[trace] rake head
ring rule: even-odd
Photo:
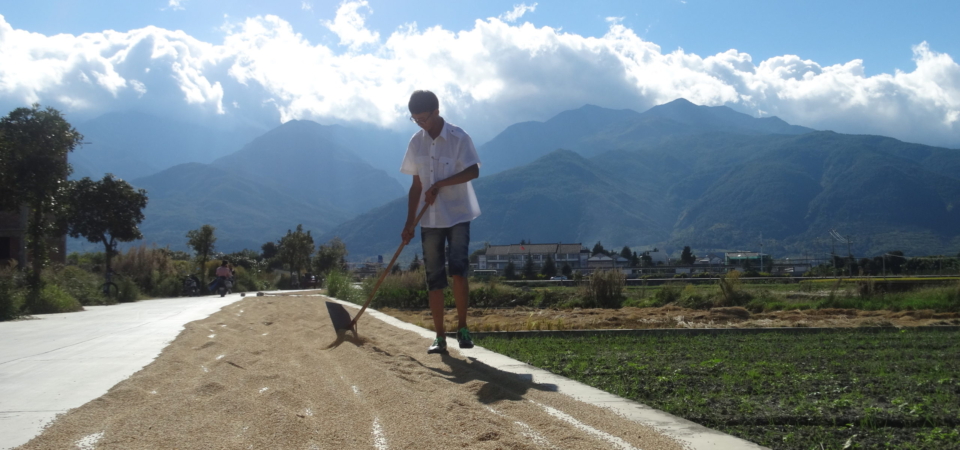
[[[356,327],[350,315],[344,307],[337,303],[327,301],[326,304],[330,318],[331,318],[333,325],[338,334],[352,329],[356,334]]]

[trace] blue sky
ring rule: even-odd
[[[926,40],[937,51],[960,56],[960,5],[950,0],[889,1],[844,1],[810,0],[799,2],[759,0],[596,0],[592,1],[541,2],[523,18],[538,26],[547,26],[586,36],[601,36],[609,29],[607,17],[623,17],[623,24],[668,51],[678,48],[703,56],[719,53],[734,48],[760,59],[791,53],[827,66],[862,58],[868,75],[913,69],[910,47]],[[181,0],[179,9],[171,7],[169,1],[89,0],[43,0],[19,1],[3,0],[0,11],[14,27],[45,34],[98,32],[109,29],[124,31],[150,25],[184,32],[209,42],[223,40],[220,28],[226,20],[271,14],[282,17],[313,42],[337,43],[336,36],[319,22],[334,18],[339,1],[267,1]],[[470,29],[476,19],[500,16],[520,2],[496,0],[452,2],[431,0],[415,1],[372,1],[367,27],[386,35],[406,23],[415,22],[422,27],[438,25],[451,30]]]
[[[954,60],[960,53],[960,8],[953,1],[801,1],[604,0],[559,2],[469,1],[273,1],[165,0],[0,1],[0,16],[12,33],[0,34],[0,107],[10,109],[30,100],[53,105],[84,119],[110,110],[129,109],[201,119],[220,118],[267,127],[297,117],[328,123],[364,122],[386,127],[401,126],[405,93],[412,87],[430,87],[446,98],[446,115],[487,139],[513,122],[543,119],[588,102],[607,107],[641,110],[680,97],[708,105],[727,105],[756,116],[775,115],[795,124],[844,132],[892,135],[905,140],[960,147],[960,69]],[[146,45],[154,51],[137,54]],[[63,32],[73,39],[56,39]]]

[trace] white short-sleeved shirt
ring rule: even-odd
[[[445,121],[440,134],[434,140],[426,131],[422,129],[411,137],[400,171],[405,174],[420,176],[422,190],[417,211],[423,207],[425,195],[428,188],[437,182],[450,177],[475,164],[481,164],[471,138],[464,130]],[[435,228],[444,228],[472,220],[480,215],[480,208],[471,182],[441,188],[437,199],[424,215],[420,223],[422,227]]]

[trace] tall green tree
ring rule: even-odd
[[[321,244],[314,259],[314,265],[315,269],[318,274],[324,274],[334,269],[344,269],[346,262],[346,257],[348,253],[345,243],[337,237],[335,237],[324,244]]]
[[[602,244],[599,240],[593,247],[592,251],[591,252],[591,256],[595,256],[598,254],[605,254],[607,253]]]
[[[541,273],[548,278],[556,276],[557,272],[557,268],[555,262],[552,257],[553,256],[548,255],[546,260],[541,270]]]
[[[217,239],[215,235],[215,227],[206,223],[201,228],[194,230],[188,231],[186,235],[188,239],[188,246],[194,251],[196,259],[200,267],[201,282],[206,283],[206,264],[215,249],[215,243]]]
[[[277,244],[272,241],[264,243],[261,247],[261,254],[260,256],[264,259],[270,259],[277,255],[278,249]]]
[[[625,259],[629,260],[632,258],[632,254],[633,254],[631,250],[628,246],[624,246],[620,252],[620,256],[624,258]]]
[[[565,276],[569,278],[571,277],[572,273],[572,269],[570,265],[566,262],[565,261],[561,269],[561,273]]]
[[[105,266],[110,272],[112,259],[117,253],[118,242],[128,242],[143,238],[138,226],[144,219],[143,210],[149,200],[144,189],[135,189],[123,180],[116,178],[111,174],[107,174],[101,181],[93,181],[89,177],[70,183],[67,196],[67,225],[69,235],[75,238],[84,237],[90,242],[103,244],[105,249]]]
[[[517,278],[516,271],[516,267],[513,261],[509,261],[504,268],[504,277],[508,280],[513,280]]]
[[[12,210],[27,207],[28,223],[26,236],[28,251],[32,259],[32,270],[27,280],[32,290],[27,307],[35,306],[30,299],[39,300],[42,270],[49,262],[49,255],[52,249],[47,239],[57,230],[57,216],[62,214],[61,202],[67,183],[67,178],[72,171],[67,159],[68,154],[82,143],[83,136],[72,127],[55,108],[41,109],[39,104],[35,104],[30,108],[17,108],[0,120],[0,209]]]
[[[528,252],[522,273],[524,278],[525,279],[530,280],[535,279],[537,274],[534,263],[532,258],[532,254]]]
[[[696,257],[689,246],[685,246],[682,251],[680,256],[680,260],[682,264],[691,265],[696,261]]]
[[[314,242],[309,230],[304,232],[302,224],[298,224],[295,231],[288,230],[287,234],[279,241],[278,247],[278,257],[290,267],[291,274],[296,274],[296,279],[299,279],[302,269],[310,267],[310,257],[314,250]]]
[[[415,253],[415,257],[414,258],[411,262],[408,268],[409,271],[414,271],[418,270],[421,266],[421,262],[419,258],[418,254]]]
[[[650,252],[644,251],[640,257],[640,267],[651,267],[653,264],[653,260],[651,256],[650,257],[649,253]]]

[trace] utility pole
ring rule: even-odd
[[[760,233],[760,272],[763,273],[763,249],[762,230]]]

